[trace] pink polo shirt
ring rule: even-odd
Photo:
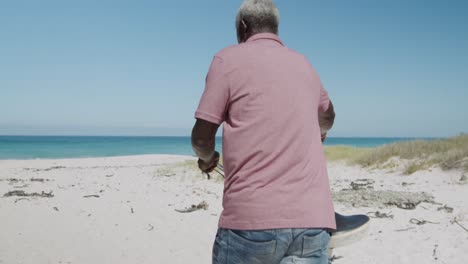
[[[324,89],[317,74],[304,56],[285,47],[276,35],[267,33],[253,35],[246,43],[229,47],[216,54],[210,67],[206,80],[206,86],[198,108],[194,117],[218,124],[223,124],[223,154],[225,173],[223,204],[224,209],[219,219],[219,227],[231,229],[248,230],[255,230],[281,228],[328,228],[335,229],[334,211],[327,172],[327,168],[322,146],[318,117],[318,111],[326,111],[329,104],[328,94]]]

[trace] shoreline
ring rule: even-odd
[[[93,157],[95,156],[85,157],[75,157],[53,158],[41,158],[19,159],[0,159],[0,162],[6,162],[13,161],[11,162],[20,161],[56,161],[77,160],[100,159],[113,159],[128,158],[132,159],[137,158],[153,157],[157,158],[162,157],[187,158],[197,158],[194,156],[187,155],[169,154],[137,154],[133,155],[129,155],[107,156],[99,156]]]
[[[185,155],[192,156],[193,152],[189,137],[132,137],[110,136],[80,136],[76,137],[66,136],[0,136],[0,160],[17,160],[26,159],[30,160],[39,159],[60,159],[113,157],[124,156],[161,154],[178,155]],[[373,148],[387,144],[398,142],[409,142],[417,138],[379,137],[330,137],[325,142],[325,147],[334,147],[345,146],[357,148]],[[222,139],[218,136],[216,143],[218,151],[222,151]]]

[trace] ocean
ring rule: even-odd
[[[113,136],[0,136],[0,159],[45,159],[91,157],[104,157],[133,155],[156,154],[194,155],[191,146],[190,137],[135,137]],[[331,137],[326,140],[325,145],[342,145],[358,147],[374,147],[395,142],[411,140],[416,138],[347,138]],[[217,138],[216,149],[221,149],[222,142],[221,138]]]

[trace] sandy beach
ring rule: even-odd
[[[45,160],[0,160],[0,263],[90,263],[211,263],[211,249],[221,208],[223,181],[218,176],[208,181],[196,168],[194,157],[158,155],[121,157]],[[422,170],[406,176],[397,169],[371,169],[348,165],[340,160],[328,164],[332,190],[334,194],[336,211],[345,214],[365,213],[372,217],[368,236],[359,242],[344,248],[334,249],[334,263],[465,263],[468,259],[468,190],[467,175],[461,170],[443,171],[437,167]]]

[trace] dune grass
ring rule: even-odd
[[[463,134],[458,136],[446,139],[434,140],[419,140],[393,143],[374,148],[359,148],[347,146],[326,146],[324,149],[327,160],[332,161],[343,160],[350,164],[359,165],[363,167],[395,170],[404,164],[403,172],[406,174],[411,174],[417,171],[427,169],[434,166],[438,166],[444,170],[457,169],[461,169],[468,173],[468,134]],[[187,173],[185,172],[199,173],[201,177],[207,177],[199,172],[198,166],[196,160],[189,160],[157,168],[154,174],[160,176],[173,176],[179,173]],[[211,176],[218,181],[223,181],[222,176],[215,172],[211,172]],[[221,157],[220,162],[223,162]]]
[[[361,156],[373,150],[370,148],[359,148],[347,146],[338,145],[336,146],[326,146],[324,149],[327,160],[332,161],[343,160],[352,161]]]
[[[352,164],[357,164],[366,167],[390,167],[395,165],[390,159],[397,158],[408,161],[403,173],[411,174],[417,171],[429,168],[433,166],[438,166],[444,170],[457,169],[462,169],[468,173],[468,134],[463,134],[448,139],[432,140],[419,140],[393,143],[370,149],[365,149],[339,146],[325,147],[325,154],[329,160],[346,160]]]

